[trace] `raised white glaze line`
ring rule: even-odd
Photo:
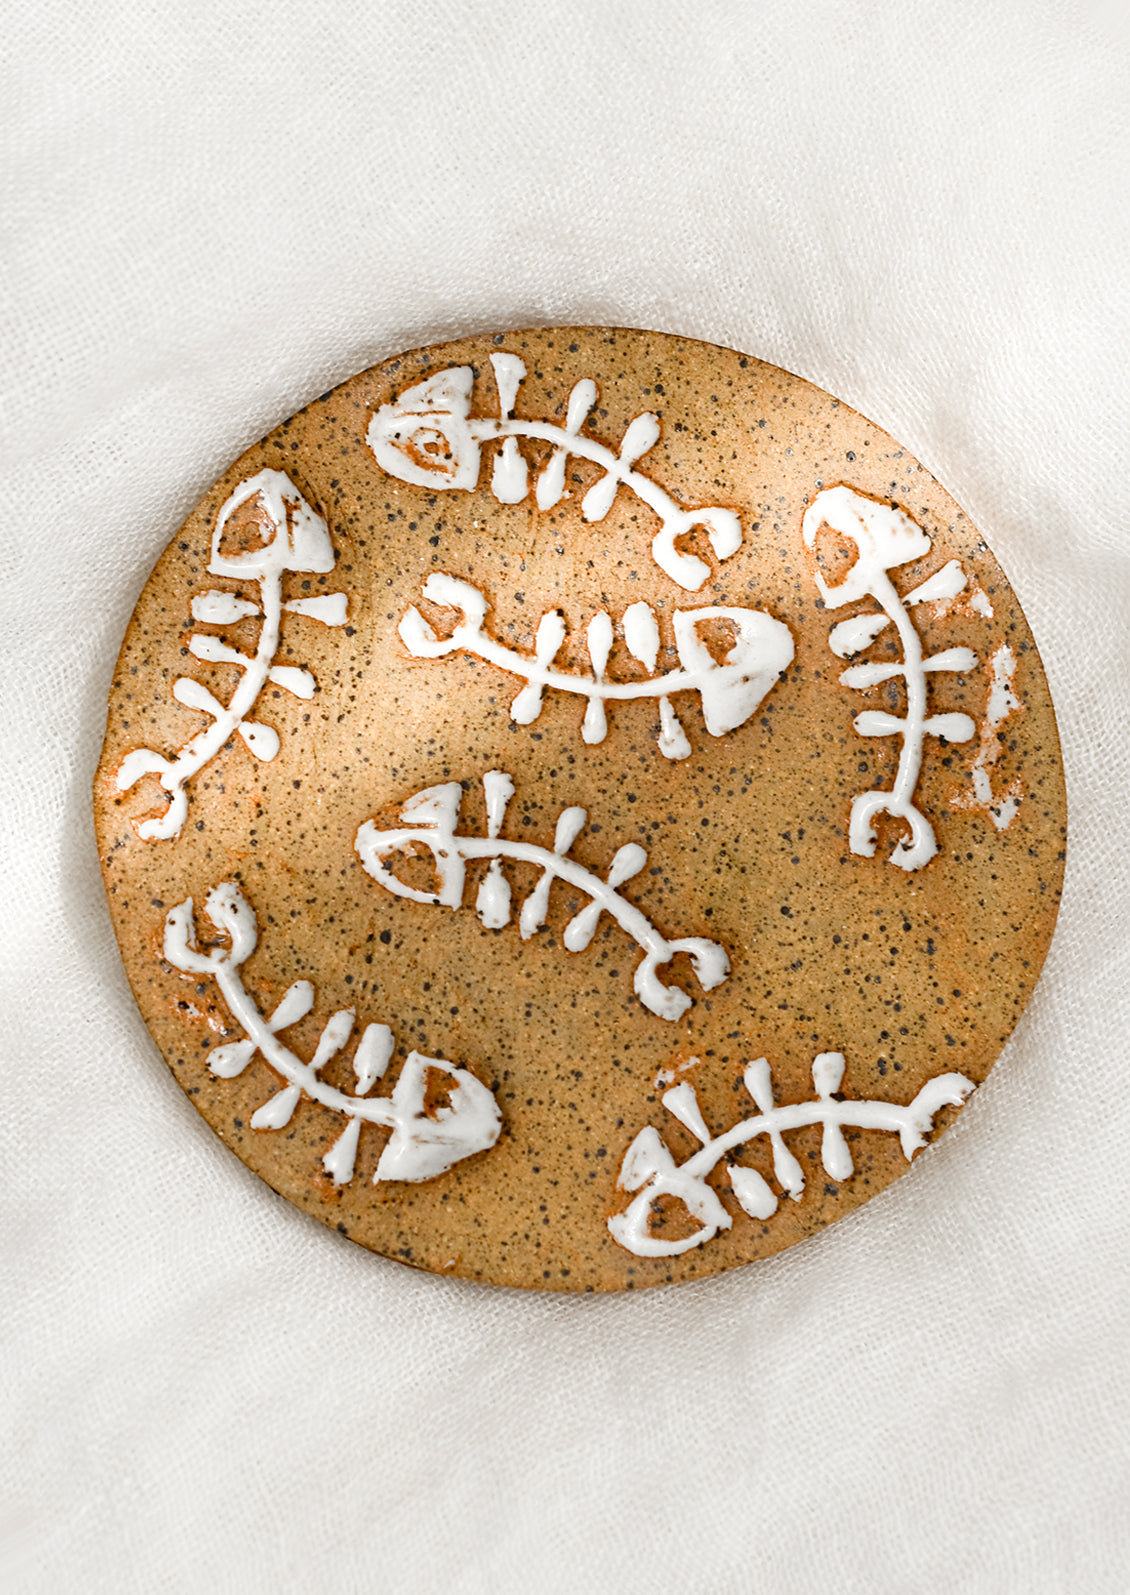
[[[277,755],[280,745],[277,732],[246,718],[268,681],[300,697],[310,698],[316,685],[309,671],[275,663],[283,609],[338,627],[347,618],[344,594],[328,594],[283,605],[281,598],[283,572],[325,573],[333,569],[334,558],[326,524],[282,471],[265,470],[239,484],[221,508],[213,535],[210,574],[258,581],[261,599],[258,606],[224,591],[210,590],[193,598],[192,617],[204,623],[227,624],[255,614],[263,615],[255,656],[246,655],[208,634],[191,635],[188,650],[203,661],[235,665],[243,674],[230,701],[225,707],[200,683],[182,676],[171,689],[177,702],[211,716],[212,724],[194,737],[172,759],[145,747],[127,753],[115,775],[118,791],[127,791],[146,774],[158,774],[170,801],[164,812],[134,823],[138,834],[144,840],[172,839],[180,834],[187,816],[187,783],[237,732],[255,757],[269,761]],[[258,496],[274,530],[264,547],[230,555],[221,553],[223,535],[233,512]]]
[[[1002,793],[994,792],[991,770],[1001,755],[1001,741],[997,733],[999,728],[1010,715],[1024,711],[1025,706],[1015,692],[1014,681],[1017,662],[1009,643],[1002,643],[989,660],[990,684],[984,719],[982,724],[977,756],[970,770],[972,791],[951,799],[953,806],[966,809],[981,808],[987,813],[996,829],[1002,831],[1008,829],[1024,796],[1023,780],[1017,775]]]
[[[994,730],[1012,713],[1024,707],[1013,690],[1013,683],[1016,667],[1016,659],[1008,642],[1001,644],[990,658],[991,685],[986,714],[988,723]]]
[[[928,554],[932,540],[907,513],[842,485],[820,491],[804,515],[801,534],[807,547],[814,550],[822,524],[854,542],[858,554],[844,578],[831,586],[817,567],[814,580],[828,609],[870,597],[879,604],[883,614],[854,616],[833,628],[828,643],[839,658],[850,657],[870,645],[890,621],[897,629],[903,657],[898,664],[864,664],[843,672],[840,683],[861,691],[895,677],[902,677],[907,697],[905,716],[866,710],[853,720],[858,735],[901,737],[898,766],[891,789],[862,793],[853,800],[849,833],[851,850],[860,856],[873,857],[877,841],[873,820],[882,812],[907,821],[911,840],[899,839],[889,860],[905,870],[919,869],[933,857],[938,848],[931,824],[913,802],[921,770],[924,740],[928,734],[956,743],[968,740],[976,730],[973,720],[963,713],[929,715],[927,677],[930,672],[971,669],[977,658],[968,648],[954,648],[926,659],[907,609],[915,604],[957,594],[966,582],[957,561],[952,561],[903,598],[896,590],[887,571]]]
[[[587,377],[576,383],[570,395],[565,426],[513,418],[512,411],[526,368],[519,356],[503,352],[490,355],[500,400],[498,417],[472,417],[470,411],[474,374],[470,366],[448,368],[405,391],[398,399],[375,410],[366,439],[382,469],[398,479],[435,490],[471,490],[478,484],[482,442],[503,441],[492,475],[492,493],[503,503],[520,503],[528,494],[528,465],[517,449],[517,438],[550,442],[557,447],[536,483],[535,500],[540,510],[552,509],[564,495],[565,463],[570,456],[587,459],[605,472],[584,496],[580,510],[586,522],[600,522],[610,511],[618,488],[624,485],[659,516],[663,526],[652,540],[652,556],[665,573],[687,590],[697,591],[711,574],[707,563],[675,547],[677,539],[700,527],[720,561],[735,553],[743,541],[740,520],[735,511],[717,506],[685,511],[665,490],[633,466],[660,438],[660,422],[648,411],[630,422],[617,453],[581,431],[599,396],[595,383]]]
[[[422,594],[430,602],[456,611],[460,615],[449,637],[439,637],[415,606],[409,608],[398,625],[399,636],[414,658],[439,658],[462,649],[528,681],[511,704],[511,715],[517,724],[530,724],[540,715],[545,689],[563,691],[588,700],[581,733],[587,744],[603,742],[608,730],[603,702],[659,698],[661,722],[659,749],[669,759],[686,758],[692,750],[669,700],[676,692],[697,692],[708,733],[719,738],[749,720],[793,659],[794,645],[786,625],[761,611],[711,606],[673,612],[673,627],[681,668],[641,681],[613,684],[603,679],[614,636],[612,618],[604,611],[596,611],[585,632],[594,676],[571,675],[551,667],[568,634],[559,611],[547,611],[538,623],[533,659],[497,642],[486,633],[485,622],[490,606],[482,593],[467,581],[437,571],[424,580]],[[626,611],[622,623],[627,649],[651,671],[658,655],[658,625],[653,610],[639,602]],[[699,634],[699,627],[713,619],[728,622],[735,630],[734,644],[721,664],[715,660]]]
[[[500,872],[491,884],[498,859],[507,858],[540,866],[543,873],[522,909],[518,925],[525,940],[543,926],[552,882],[557,878],[572,884],[591,900],[566,926],[562,938],[566,951],[581,952],[590,944],[601,915],[607,912],[639,946],[645,955],[634,974],[633,986],[643,1005],[662,1019],[676,1020],[693,1001],[683,990],[662,984],[657,973],[678,951],[687,953],[700,986],[709,992],[729,975],[729,960],[722,946],[703,938],[666,939],[641,910],[621,896],[616,888],[639,873],[647,862],[646,850],[632,842],[617,850],[604,881],[566,854],[588,818],[583,808],[569,807],[559,817],[553,850],[500,838],[501,818],[491,820],[486,838],[456,834],[462,794],[460,783],[453,782],[422,790],[402,806],[400,818],[408,825],[381,831],[369,820],[358,829],[355,846],[365,870],[393,894],[420,903],[460,908],[463,902],[466,861],[478,858],[495,860],[475,903],[481,920],[489,928],[499,929],[510,920],[510,891]],[[394,853],[411,853],[418,845],[427,848],[433,856],[439,890],[428,893],[405,884],[384,863]],[[508,783],[507,801],[514,788],[505,772],[490,771],[482,778],[490,812]]]
[[[378,1162],[374,1182],[389,1178],[416,1183],[444,1172],[456,1162],[496,1143],[502,1121],[493,1095],[473,1074],[442,1061],[410,1052],[390,1099],[361,1096],[382,1076],[393,1051],[393,1035],[386,1025],[369,1025],[360,1040],[354,1060],[357,1096],[349,1096],[320,1078],[320,1071],[346,1046],[354,1028],[355,1010],[341,1009],[328,1019],[312,1059],[307,1064],[276,1035],[308,1013],[315,997],[311,983],[302,980],[290,988],[270,1019],[265,1018],[243,983],[240,970],[258,944],[257,918],[235,882],[226,882],[208,892],[203,911],[214,926],[228,936],[231,944],[202,953],[197,948],[194,905],[191,897],[170,910],[165,919],[163,949],[164,958],[180,971],[214,978],[232,1017],[245,1032],[247,1039],[215,1048],[206,1061],[220,1078],[235,1078],[258,1051],[287,1084],[257,1109],[250,1122],[255,1130],[279,1130],[289,1123],[302,1095],[347,1118],[346,1128],[322,1161],[337,1185],[352,1179],[361,1122],[392,1128],[393,1133]],[[439,1069],[452,1079],[448,1105],[438,1109],[433,1118],[424,1111],[427,1072]]]
[[[693,1086],[687,1081],[664,1093],[663,1104],[702,1144],[701,1149],[678,1165],[655,1127],[648,1126],[637,1135],[624,1156],[618,1183],[621,1190],[638,1193],[626,1210],[607,1221],[616,1242],[639,1257],[675,1256],[710,1241],[719,1231],[732,1227],[732,1219],[707,1178],[721,1161],[762,1134],[771,1142],[775,1180],[793,1200],[800,1200],[805,1188],[803,1169],[782,1138],[784,1133],[817,1123],[824,1127],[820,1159],[827,1174],[840,1183],[854,1172],[850,1150],[842,1133],[844,1126],[896,1133],[908,1162],[924,1143],[942,1106],[962,1104],[974,1088],[972,1081],[957,1073],[942,1074],[928,1081],[907,1106],[879,1100],[837,1101],[846,1061],[841,1053],[821,1053],[815,1058],[811,1069],[817,1098],[804,1103],[775,1106],[769,1064],[763,1057],[746,1065],[745,1086],[760,1112],[716,1137],[706,1127]],[[748,1215],[764,1222],[777,1211],[778,1196],[758,1171],[731,1163],[726,1169],[737,1201]],[[693,1234],[669,1241],[651,1230],[653,1204],[666,1195],[681,1201],[700,1226]]]

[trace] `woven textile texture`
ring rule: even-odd
[[[12,0],[5,13],[0,178],[0,591],[5,687],[0,1158],[0,1586],[21,1592],[679,1592],[683,1595],[1125,1590],[1130,1547],[1128,935],[1130,720],[1130,383],[1130,27],[1120,5],[1074,0],[544,1],[355,6],[340,0],[197,0],[190,6]],[[541,1298],[424,1277],[364,1253],[288,1208],[222,1148],[172,1082],[132,1004],[103,902],[88,801],[117,646],[148,570],[189,509],[240,451],[316,394],[384,356],[466,332],[588,321],[673,331],[746,350],[813,380],[885,427],[930,468],[981,527],[1027,609],[1057,701],[1072,808],[1067,887],[1056,940],[1038,993],[988,1083],[911,1175],[815,1242],[710,1283],[627,1298]]]

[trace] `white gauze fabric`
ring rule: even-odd
[[[1130,1313],[1127,765],[1130,567],[1128,424],[1130,33],[1119,6],[1047,0],[544,1],[357,6],[338,0],[198,0],[191,6],[10,0],[4,23],[0,432],[5,733],[0,1451],[0,1585],[15,1592],[542,1591],[748,1595],[1124,1589],[1130,1545],[1126,1334]],[[116,651],[148,570],[187,512],[239,452],[313,396],[383,356],[466,332],[588,321],[669,330],[749,351],[813,380],[881,424],[920,458],[971,513],[1009,575],[1037,635],[1058,707],[1072,805],[1068,883],[1057,938],[1036,997],[986,1086],[907,1178],[816,1241],[709,1283],[626,1298],[545,1298],[424,1277],[363,1252],[289,1208],[230,1156],[175,1087],[133,1007],[103,902],[88,799]]]

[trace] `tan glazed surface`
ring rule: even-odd
[[[700,1277],[776,1252],[842,1217],[910,1167],[896,1133],[846,1127],[854,1173],[838,1180],[822,1164],[820,1125],[785,1132],[806,1181],[798,1200],[782,1190],[765,1135],[733,1154],[766,1179],[779,1204],[765,1220],[741,1210],[723,1158],[708,1180],[732,1224],[676,1256],[635,1256],[608,1229],[633,1198],[617,1181],[636,1134],[651,1125],[679,1165],[700,1143],[661,1100],[671,1083],[688,1081],[713,1136],[758,1114],[742,1076],[749,1061],[767,1059],[778,1105],[813,1101],[813,1059],[830,1052],[846,1059],[839,1097],[907,1105],[935,1075],[983,1081],[1031,995],[1053,932],[1064,866],[1066,799],[1054,717],[1037,649],[1011,587],[969,520],[922,466],[875,426],[810,384],[741,354],[669,336],[609,329],[551,329],[472,339],[414,352],[357,376],[286,422],[232,465],[162,554],[136,606],[115,674],[95,798],[100,854],[122,960],[148,1027],[181,1088],[235,1154],[291,1202],[362,1245],[415,1266],[503,1285],[609,1291]],[[208,1053],[243,1036],[212,977],[175,968],[162,945],[167,914],[191,897],[200,949],[228,947],[202,911],[210,890],[234,882],[258,924],[242,983],[265,1015],[296,980],[313,983],[313,1008],[284,1033],[287,1048],[308,1063],[332,1014],[353,1008],[357,1025],[321,1078],[349,1095],[358,1038],[369,1023],[389,1026],[396,1050],[370,1094],[388,1097],[411,1051],[464,1069],[492,1092],[502,1118],[496,1143],[419,1182],[373,1177],[390,1130],[363,1124],[352,1179],[336,1185],[322,1163],[347,1120],[304,1094],[282,1129],[252,1129],[252,1115],[287,1083],[258,1051],[237,1077],[216,1077]],[[645,602],[659,619],[660,651],[652,675],[678,670],[673,614],[709,606],[761,611],[789,628],[794,656],[745,723],[714,737],[691,690],[670,699],[692,751],[679,761],[661,755],[658,698],[608,702],[604,741],[582,739],[586,698],[549,687],[534,721],[517,725],[509,709],[525,681],[466,649],[413,658],[397,629],[413,605],[440,638],[456,617],[420,592],[433,572],[469,582],[489,602],[483,632],[531,661],[542,615],[560,610],[567,630],[553,670],[592,677],[586,627],[601,610],[613,621],[608,683],[644,682],[650,671],[624,645],[623,612]],[[524,361],[513,417],[563,428],[574,385],[591,378],[599,396],[579,431],[617,454],[633,419],[653,412],[660,434],[634,467],[684,509],[723,506],[740,516],[741,548],[719,560],[701,529],[679,542],[711,567],[697,592],[680,587],[651,555],[661,516],[624,484],[603,520],[586,522],[580,504],[605,469],[571,453],[560,502],[541,510],[533,486],[555,451],[550,440],[518,436],[531,487],[523,502],[501,503],[491,483],[500,443],[486,439],[472,487],[428,487],[391,475],[365,440],[373,415],[440,371],[472,366],[471,418],[500,416],[492,353]],[[488,836],[483,775],[506,771],[514,786],[496,839],[553,850],[558,816],[573,805],[588,813],[568,855],[602,881],[625,843],[646,849],[647,863],[617,890],[669,940],[706,937],[727,952],[730,976],[706,991],[682,952],[659,975],[693,1000],[674,1021],[647,1010],[632,986],[642,949],[607,912],[584,951],[565,950],[564,927],[589,899],[567,881],[553,884],[543,927],[524,939],[517,921],[541,868],[502,853],[510,919],[491,929],[475,910],[487,860],[470,858],[460,908],[398,896],[365,869],[354,844],[361,826],[402,827],[401,808],[422,789],[460,783],[459,835]],[[233,491],[266,468],[284,473],[329,529],[333,570],[283,573],[283,601],[345,593],[344,626],[284,609],[276,660],[316,678],[312,698],[268,682],[247,717],[278,732],[278,755],[258,760],[234,733],[187,784],[187,818],[178,836],[145,841],[135,827],[167,805],[156,773],[120,790],[122,760],[142,747],[171,758],[208,725],[208,715],[173,698],[174,682],[189,676],[226,706],[241,670],[190,651],[193,635],[254,655],[261,620],[194,620],[193,598],[218,590],[258,604],[257,582],[208,572],[216,521]],[[830,650],[832,626],[877,609],[873,599],[827,608],[816,581],[841,582],[854,552],[828,528],[806,549],[801,523],[819,492],[840,485],[911,518],[933,546],[888,574],[900,597],[955,560],[967,579],[961,593],[907,609],[925,655],[968,648],[977,663],[928,675],[929,713],[969,715],[976,733],[962,743],[927,734],[913,800],[937,837],[937,853],[917,870],[890,861],[907,823],[881,814],[874,857],[850,849],[852,799],[894,783],[901,737],[859,734],[852,722],[863,711],[908,712],[903,677],[861,690],[839,682],[848,666],[903,658],[892,625],[850,660]],[[653,1208],[654,1235],[691,1237],[697,1223],[669,1196]],[[270,535],[254,498],[229,523],[237,552]],[[435,875],[427,852],[387,860],[401,881],[430,893]],[[700,632],[716,661],[732,646],[733,628],[715,619]],[[445,1076],[435,1076],[425,1111],[442,1110]],[[962,1110],[940,1109],[935,1134]]]

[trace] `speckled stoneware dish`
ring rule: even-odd
[[[975,528],[926,470],[878,428],[810,384],[738,353],[662,334],[590,328],[525,331],[417,350],[353,378],[286,422],[234,463],[172,541],[140,595],[115,674],[95,801],[101,861],[124,964],[146,1021],[178,1084],[239,1158],[296,1206],[364,1246],[419,1267],[499,1284],[573,1291],[624,1289],[701,1277],[772,1253],[818,1231],[885,1188],[982,1082],[1031,995],[1054,928],[1064,863],[1065,797],[1055,722],[1041,662],[1016,597]]]

